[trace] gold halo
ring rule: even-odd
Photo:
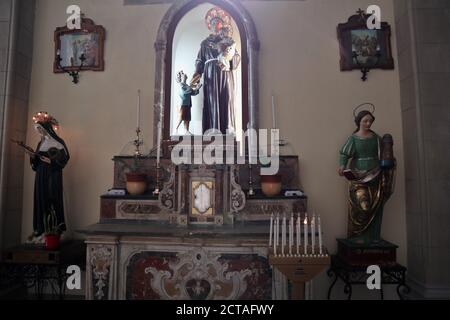
[[[372,111],[367,110],[370,112],[371,112],[373,115],[376,109],[374,104],[367,102],[365,103],[363,103],[359,105],[355,108],[354,107],[353,114],[355,118],[356,118],[356,117],[359,112],[356,112],[363,106],[368,105],[372,106]]]

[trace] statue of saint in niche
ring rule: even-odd
[[[203,133],[211,129],[215,129],[224,134],[228,132],[235,132],[236,128],[235,111],[235,82],[233,72],[238,68],[240,61],[240,56],[236,49],[236,44],[232,37],[232,28],[230,15],[222,9],[218,7],[214,7],[207,12],[205,19],[207,26],[212,33],[206,39],[202,41],[195,64],[196,71],[191,82],[191,86],[195,86],[203,76],[203,87],[204,93],[202,123],[203,129]]]

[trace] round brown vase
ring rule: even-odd
[[[262,191],[266,196],[271,197],[279,195],[282,189],[281,176],[282,175],[261,175],[261,187]]]
[[[126,173],[126,188],[129,194],[134,195],[139,195],[143,194],[146,190],[147,186],[147,178],[146,174],[138,173]]]

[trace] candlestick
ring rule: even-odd
[[[318,216],[318,225],[319,241],[319,254],[321,255],[323,254],[322,249],[322,237],[321,226],[321,222],[320,213]]]
[[[253,142],[254,144],[253,137],[253,131],[254,133],[252,126],[251,127],[249,122],[247,126],[248,138],[248,154],[249,174],[249,188],[248,195],[251,196],[255,195],[255,193],[253,189],[252,171],[253,157],[253,147],[254,149]]]
[[[140,88],[138,91],[138,95],[137,110],[137,126],[135,127],[140,128]]]
[[[274,97],[272,94],[272,128],[275,129],[276,127],[275,112],[275,106]]]
[[[140,128],[136,128],[136,138],[133,142],[133,143],[135,146],[135,156],[139,157],[143,154],[140,153],[140,147],[143,143],[143,140],[141,140],[140,135],[141,131]]]
[[[292,250],[294,238],[294,218],[292,213],[291,216],[290,224],[289,237],[289,254],[292,255]]]
[[[308,239],[308,235],[307,224],[308,224],[307,213],[305,213],[304,226],[304,253],[306,256],[307,252]]]
[[[273,226],[273,214],[272,212],[270,219],[270,226],[269,241],[269,246],[273,245],[272,244],[272,240]]]
[[[315,213],[313,213],[313,216],[311,222],[311,237],[312,253],[314,256],[315,252]]]
[[[156,171],[156,184],[155,189],[153,192],[154,195],[159,195],[160,190],[159,189],[159,174],[160,166],[161,146],[162,126],[161,119],[158,123],[157,128],[158,128],[157,137],[157,152]]]
[[[161,143],[161,130],[162,128],[161,121],[159,121],[158,124],[157,145],[157,166],[159,166],[160,161]]]

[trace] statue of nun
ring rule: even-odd
[[[30,156],[31,167],[35,172],[34,201],[33,218],[33,233],[32,237],[38,238],[45,232],[44,221],[51,212],[54,211],[57,219],[57,225],[61,225],[59,229],[61,233],[66,230],[64,214],[63,195],[63,177],[62,172],[70,157],[69,152],[65,143],[57,134],[58,123],[53,117],[45,112],[39,112],[33,117],[35,130],[39,133],[41,138],[35,150],[35,154]]]

